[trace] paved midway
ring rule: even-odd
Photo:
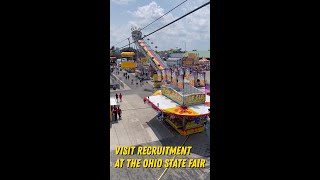
[[[131,158],[142,159],[150,158],[155,159],[170,159],[174,156],[145,156],[135,155],[129,156],[115,155],[115,147],[117,146],[181,146],[186,138],[180,135],[168,125],[157,120],[156,116],[158,112],[148,104],[144,104],[143,98],[153,94],[154,90],[150,81],[141,86],[140,83],[136,87],[135,80],[132,86],[130,80],[134,78],[134,74],[129,74],[131,79],[127,80],[124,79],[122,72],[117,76],[129,87],[125,90],[118,90],[111,92],[111,97],[114,97],[116,93],[121,93],[123,96],[123,101],[119,103],[122,110],[122,119],[117,122],[110,123],[110,164],[111,180],[122,180],[126,179],[131,180],[157,180],[165,170],[165,167],[159,168],[114,168],[114,164],[117,159],[127,159]],[[161,179],[164,180],[175,179],[179,180],[190,179],[205,180],[209,179],[210,173],[210,143],[206,133],[197,133],[199,134],[190,135],[188,139],[185,143],[186,146],[193,146],[190,156],[178,156],[174,159],[186,158],[184,159],[195,158],[201,158],[206,159],[206,168],[180,168],[168,169],[163,175]]]

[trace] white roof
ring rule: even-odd
[[[179,106],[181,106],[180,105],[168,98],[162,95],[158,95],[154,96],[149,96],[149,101],[155,105],[157,106],[157,103],[159,103],[159,109],[164,110],[162,109],[173,108]],[[187,107],[189,108],[200,114],[206,114],[210,111],[207,110],[211,108],[206,105],[207,104],[201,104],[197,105],[192,105]],[[206,102],[210,102],[210,96],[206,95]]]
[[[158,102],[159,104],[159,108],[161,109],[165,109],[175,107],[180,105],[176,103],[170,99],[162,95],[158,95],[156,96],[149,96],[149,101],[156,105],[157,105]]]
[[[120,105],[115,101],[117,100],[113,97],[110,97],[110,104],[111,106],[116,105]]]

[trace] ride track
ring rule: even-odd
[[[159,69],[162,70],[167,68],[167,64],[162,60],[160,59],[159,58],[157,55],[143,39],[141,40],[139,40],[137,44],[139,46],[146,51],[147,56],[148,54],[149,59],[151,59],[157,66],[160,65],[157,70]],[[153,60],[152,58],[153,56]]]

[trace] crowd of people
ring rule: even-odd
[[[121,120],[121,115],[122,111],[120,107],[121,106],[111,106],[111,110],[113,119],[115,121],[119,120],[117,119]],[[119,102],[119,99],[121,103],[122,101],[122,97],[123,97],[121,93],[119,93],[119,96],[116,92],[115,99],[116,97],[116,102]]]
[[[117,119],[121,120],[122,109],[121,111],[120,107],[118,107],[112,106],[111,109],[112,114],[114,122],[115,121],[119,120]]]

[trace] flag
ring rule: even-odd
[[[183,83],[184,79],[183,81],[183,75],[179,75],[178,86],[179,89],[183,89],[183,85],[184,81]]]
[[[170,83],[171,79],[171,70],[169,68],[167,71],[167,81],[169,81]]]
[[[189,83],[191,86],[195,86],[195,82],[194,73],[192,73],[191,75],[190,73]]]
[[[157,74],[158,76],[157,80],[159,81],[163,80],[161,78],[161,71],[159,70],[157,70]]]
[[[166,70],[162,70],[162,80],[165,81],[166,79]]]
[[[175,70],[172,74],[172,84],[176,85],[177,83],[176,73]]]
[[[184,75],[183,69],[181,67],[179,70],[179,75]]]
[[[190,69],[188,68],[187,67],[185,76],[187,80],[190,80]]]
[[[199,75],[200,85],[201,86],[205,86],[204,73],[199,73],[200,77]]]

